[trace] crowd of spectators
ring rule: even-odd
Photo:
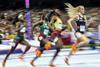
[[[14,25],[16,21],[16,16],[17,18],[19,13],[22,13],[26,10],[13,10],[15,11],[11,10],[7,10],[5,11],[0,11],[0,37],[2,34],[3,39],[10,39],[14,38],[15,34],[16,36],[16,32],[14,26]],[[100,18],[99,20],[100,16],[100,8],[87,8],[86,10],[87,12],[86,13],[88,20],[89,26],[88,26],[90,29],[91,31],[91,29],[95,31],[99,31],[96,29],[98,29],[98,25],[100,25],[99,21],[100,23]],[[39,22],[41,19],[41,15],[42,13],[46,13],[46,14],[50,12],[52,10],[50,9],[45,9],[43,10],[31,10],[31,12],[32,24]],[[65,11],[61,11],[61,14],[63,18],[63,22],[66,23],[67,21],[66,17],[67,18],[66,14],[67,16],[67,14],[63,12]]]

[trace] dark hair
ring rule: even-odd
[[[18,19],[18,14],[16,14],[16,16],[13,21],[13,25],[16,25],[16,22],[20,21]]]
[[[43,13],[41,16],[42,21],[43,20],[45,20],[45,15]]]
[[[66,30],[67,28],[68,27],[63,27],[62,31]]]
[[[47,19],[50,23],[51,20],[51,17],[54,15],[55,11],[54,10],[52,11],[49,13],[48,12]]]

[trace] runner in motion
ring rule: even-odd
[[[26,22],[24,20],[24,16],[21,14],[18,16],[19,22],[16,23],[17,34],[14,40],[15,44],[11,47],[11,49],[6,56],[2,64],[3,67],[5,67],[6,62],[11,53],[15,50],[19,43],[20,43],[27,46],[25,52],[23,54],[27,52],[30,48],[30,46],[28,42],[26,41],[25,40],[24,36],[26,29]]]

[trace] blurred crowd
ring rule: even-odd
[[[25,14],[25,10],[14,10],[16,11],[11,10],[8,10],[4,11],[0,11],[0,38],[7,39],[14,39],[14,37],[15,37],[17,32],[16,29],[16,23],[20,21],[19,15],[22,16],[20,15],[24,16]],[[95,32],[93,31],[98,31],[97,28],[98,30],[98,25],[100,25],[100,18],[99,20],[100,16],[100,8],[98,7],[96,8],[87,8],[86,10],[87,12],[86,13],[88,20],[89,25],[88,26],[89,30]],[[31,10],[31,21],[33,26],[37,23],[42,21],[46,21],[47,22],[46,20],[48,19],[44,19],[45,16],[49,16],[47,15],[53,10],[49,9],[45,9],[43,10]],[[58,13],[61,15],[63,23],[66,24],[67,22],[68,17],[65,11],[60,11],[59,9]],[[39,29],[39,27],[36,27],[34,30],[34,35]],[[24,20],[25,22],[25,17]]]

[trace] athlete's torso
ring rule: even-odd
[[[76,19],[77,29],[76,31],[82,33],[84,33],[86,30],[86,23],[84,17],[81,17],[80,14],[78,19]]]

